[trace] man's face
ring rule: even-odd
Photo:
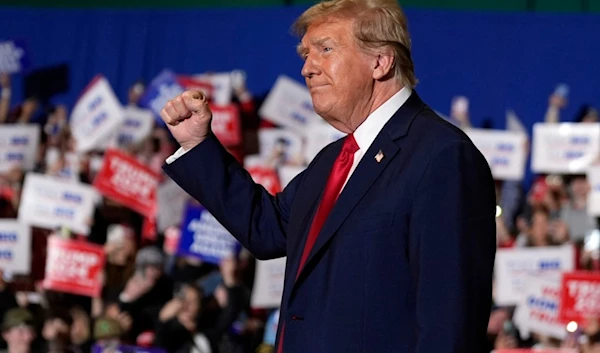
[[[28,326],[18,326],[4,332],[3,335],[4,340],[6,341],[11,352],[21,352],[25,353],[30,351],[31,344],[35,337],[35,333],[32,327]]]
[[[348,19],[329,18],[324,21],[311,25],[302,39],[299,49],[299,53],[305,61],[302,72],[311,95],[315,111],[334,127],[345,132],[350,132],[346,127],[351,116],[355,114],[361,115],[361,111],[365,110],[365,103],[371,95],[373,88],[373,69],[377,58],[364,52],[358,47],[358,43],[353,34],[352,25],[353,21]]]

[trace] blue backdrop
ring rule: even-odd
[[[276,8],[161,10],[90,10],[1,8],[0,39],[23,39],[27,44],[33,68],[65,62],[71,64],[71,92],[56,99],[71,105],[80,91],[98,73],[104,74],[112,84],[118,96],[125,102],[128,86],[139,77],[148,81],[165,67],[181,73],[242,69],[248,71],[249,87],[256,95],[267,93],[279,74],[286,74],[300,80],[301,61],[295,54],[296,39],[290,33],[290,25],[305,7]],[[479,125],[485,117],[492,117],[495,128],[504,128],[505,108],[512,108],[528,127],[543,119],[549,95],[558,83],[568,83],[571,88],[570,103],[563,116],[571,121],[580,105],[586,103],[600,105],[600,65],[598,61],[600,50],[600,15],[479,12],[406,9],[413,40],[413,55],[420,84],[417,89],[426,102],[441,113],[448,113],[452,96],[459,94],[470,97],[472,118],[475,125]],[[21,90],[18,77],[15,83],[16,94]]]

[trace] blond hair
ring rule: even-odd
[[[304,12],[296,21],[293,26],[294,32],[300,37],[304,36],[310,26],[326,20],[327,17],[337,17],[354,19],[353,31],[360,48],[368,52],[381,52],[381,50],[389,49],[393,51],[394,60],[393,69],[395,74],[405,86],[412,87],[416,86],[417,82],[410,50],[411,44],[406,17],[396,0],[327,0],[313,6]]]

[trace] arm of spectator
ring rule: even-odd
[[[547,111],[545,117],[545,123],[560,123],[560,110],[566,106],[567,102],[566,98],[560,96],[555,94],[552,94],[549,99],[549,103]]]
[[[5,123],[8,116],[9,108],[10,106],[11,92],[12,94],[11,87],[10,75],[6,73],[2,73],[0,76],[0,124]]]
[[[31,120],[38,107],[38,102],[36,98],[28,98],[23,102],[20,116],[19,116],[17,121],[22,124],[28,124]]]
[[[216,321],[216,324],[211,329],[204,332],[211,342],[217,342],[221,337],[231,326],[239,316],[246,305],[245,289],[241,286],[230,287],[220,286],[215,291],[215,296],[222,309]]]
[[[167,302],[161,310],[159,314],[159,321],[164,323],[172,319],[177,316],[183,307],[183,303],[181,299],[177,298],[173,298],[171,301]]]
[[[495,228],[495,190],[490,170],[485,159],[474,146],[466,141],[453,141],[431,155],[428,166],[415,188],[414,201],[409,221],[409,257],[416,293],[416,312],[418,324],[416,328],[417,346],[413,353],[480,353],[487,345],[487,331],[492,297],[492,274],[496,247]]]

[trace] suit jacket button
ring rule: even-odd
[[[291,318],[293,320],[303,320],[303,318],[295,315],[292,315]]]

